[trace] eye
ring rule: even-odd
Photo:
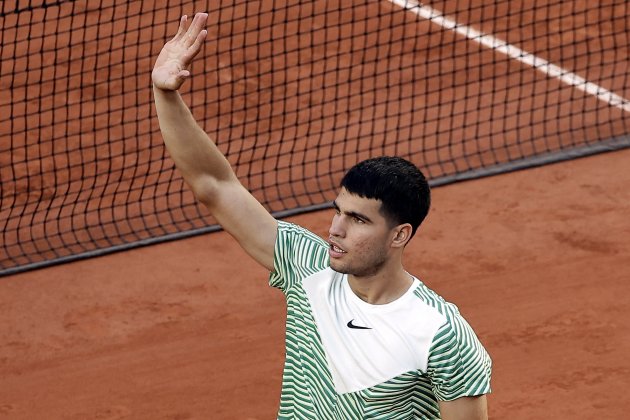
[[[354,218],[353,216],[353,221],[356,223],[360,224],[364,224],[365,222],[364,220],[360,218],[355,216]]]

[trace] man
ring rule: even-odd
[[[430,200],[429,187],[422,173],[412,164],[400,158],[386,157],[370,159],[356,165],[343,178],[340,191],[334,203],[335,210],[327,242],[307,230],[292,224],[276,220],[239,182],[225,157],[196,122],[177,91],[189,74],[188,67],[205,39],[207,14],[197,14],[190,25],[186,16],[181,19],[177,35],[164,46],[156,61],[152,75],[156,109],[165,144],[188,185],[224,229],[234,237],[250,256],[270,271],[270,284],[284,292],[287,302],[286,359],[278,418],[285,419],[487,419],[486,393],[490,392],[491,361],[472,330],[453,305],[447,302],[402,268],[403,250],[428,212]]]

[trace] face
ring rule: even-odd
[[[358,277],[372,275],[378,272],[387,261],[390,255],[392,238],[395,234],[395,230],[380,212],[381,203],[379,200],[363,198],[352,194],[342,188],[335,202],[335,213],[329,231],[329,245],[330,265],[332,269],[338,272],[354,275]]]

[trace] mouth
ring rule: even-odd
[[[330,247],[329,249],[329,253],[332,258],[338,258],[342,256],[347,253],[347,252],[336,244],[332,242],[329,242]]]

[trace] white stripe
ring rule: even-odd
[[[630,101],[594,83],[589,82],[576,74],[555,65],[543,59],[490,35],[484,34],[470,27],[460,24],[446,17],[438,11],[430,7],[422,5],[414,1],[406,0],[388,0],[391,2],[447,29],[452,30],[472,40],[530,66],[547,75],[558,79],[565,83],[594,96],[598,99],[624,111],[630,112]]]

